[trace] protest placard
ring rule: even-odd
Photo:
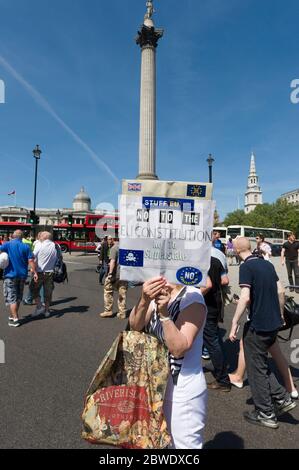
[[[123,182],[123,193],[119,200],[120,218],[119,226],[121,279],[136,282],[143,282],[152,277],[162,275],[166,277],[169,282],[187,285],[205,285],[207,273],[210,267],[211,239],[215,206],[215,202],[211,200],[212,192],[212,185],[204,183],[127,180]]]

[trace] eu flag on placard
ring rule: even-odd
[[[119,263],[121,266],[142,267],[143,267],[144,261],[144,252],[141,250],[132,250],[120,249],[119,252]]]
[[[187,187],[187,196],[194,197],[206,197],[206,186],[202,185],[188,184]]]

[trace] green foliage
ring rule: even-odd
[[[254,211],[247,214],[242,210],[237,210],[227,215],[224,221],[224,226],[233,225],[247,225],[257,227],[263,227],[268,228],[268,227],[285,229],[293,231],[299,237],[299,207],[288,203],[284,200],[278,199],[274,204],[265,204],[257,205]]]
[[[228,214],[224,220],[223,223],[224,226],[235,225],[245,225],[246,223],[246,216],[244,210],[241,210],[239,209],[235,211]]]
[[[214,221],[213,226],[216,227],[214,226],[219,226],[220,222],[219,215],[217,211],[217,209],[215,209],[214,216]]]

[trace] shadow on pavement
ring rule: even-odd
[[[53,306],[64,303],[68,303],[69,302],[77,299],[77,297],[66,297],[68,298],[64,298],[60,300],[58,300],[51,302],[51,306]]]
[[[253,401],[252,397],[251,397],[247,399],[246,402],[247,405],[254,405],[254,401]]]
[[[52,310],[51,313],[50,317],[46,317],[42,314],[36,317],[32,317],[29,315],[25,317],[22,318],[22,325],[36,321],[47,320],[54,317],[59,318],[68,313],[87,313],[90,307],[88,306],[72,306],[67,308],[59,310]]]
[[[213,440],[211,440],[204,444],[203,448],[206,449],[244,449],[244,440],[239,436],[233,432],[229,431],[227,432],[223,432],[216,434]]]
[[[298,420],[291,415],[293,414],[291,414],[293,410],[288,413],[285,413],[285,414],[278,417],[278,421],[284,423],[290,424],[297,425],[299,424],[299,420]]]
[[[54,317],[59,318],[68,313],[80,313],[80,314],[88,312],[88,311],[90,308],[90,306],[70,306],[70,307],[59,310],[53,310],[51,317]]]

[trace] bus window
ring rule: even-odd
[[[255,238],[256,236],[257,231],[254,229],[250,227],[245,227],[244,230],[244,236],[248,238]]]
[[[280,230],[269,230],[267,236],[267,237],[275,239],[282,239],[283,241],[283,232]]]
[[[227,233],[226,229],[224,230],[218,230],[218,231],[220,234],[220,238],[226,239],[226,235]]]
[[[68,239],[68,230],[66,229],[54,228],[53,231],[53,240],[56,241],[67,241]]]
[[[227,232],[227,236],[232,238],[232,239],[236,238],[236,237],[241,235],[241,227],[235,227],[229,228],[228,226]]]

